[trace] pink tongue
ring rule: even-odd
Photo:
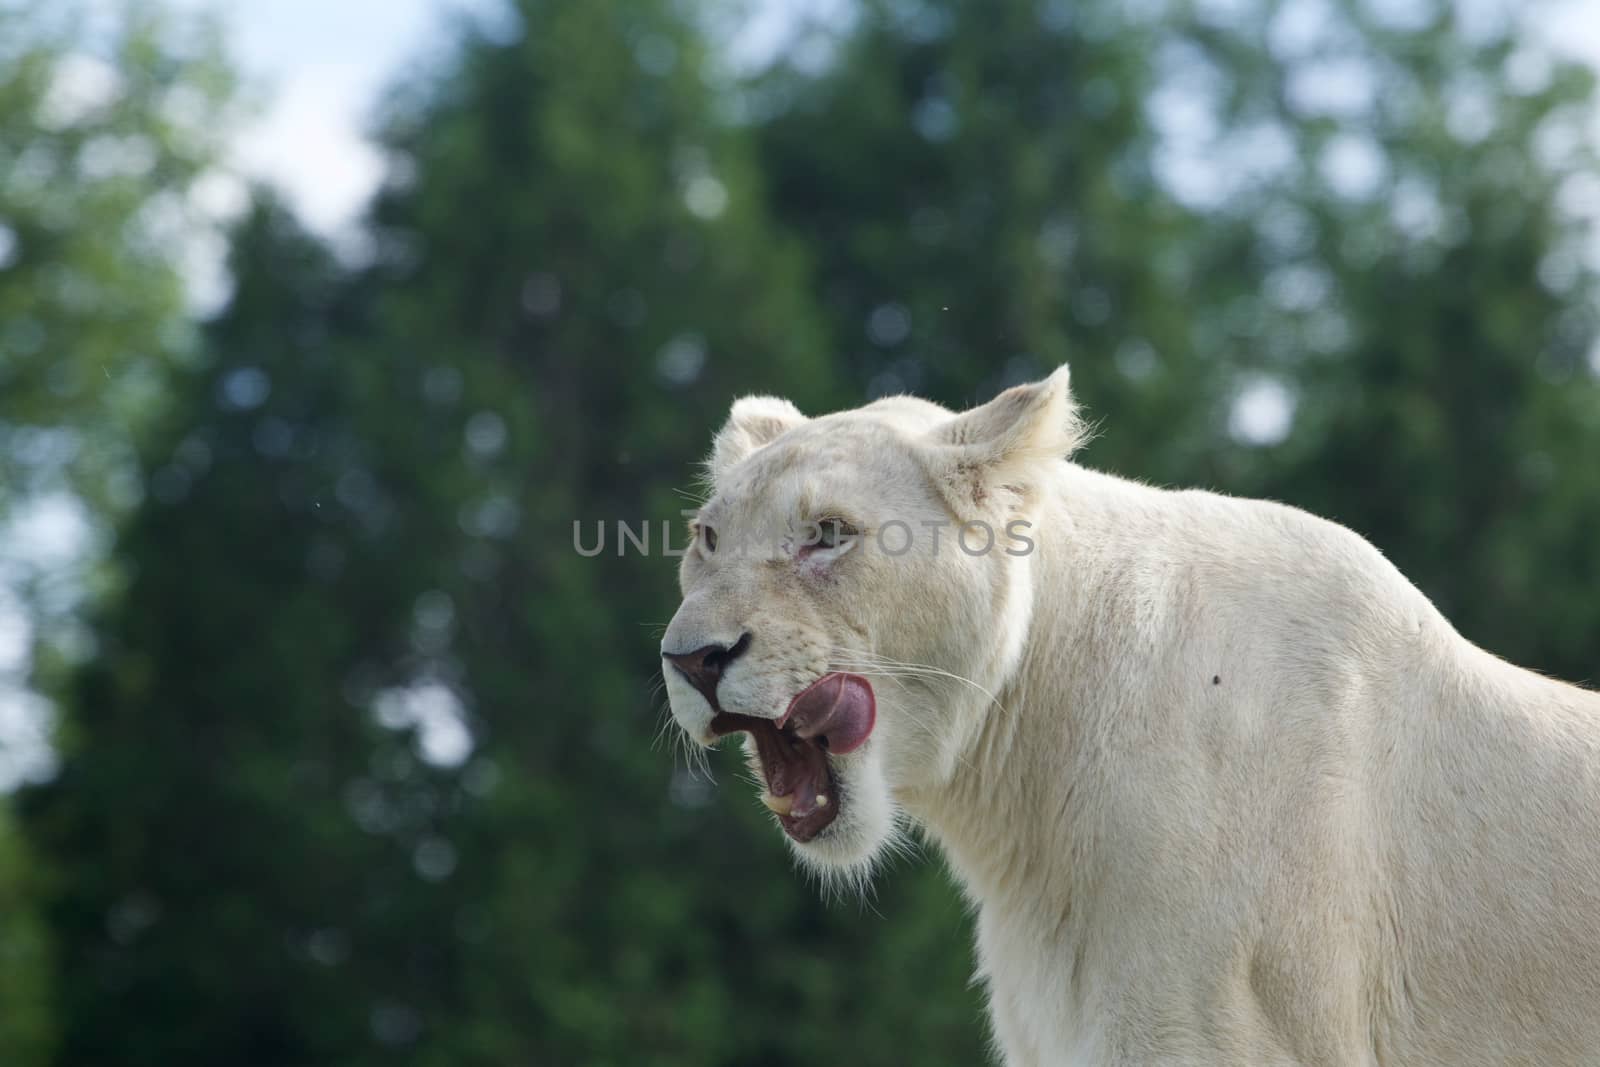
[[[843,754],[855,749],[867,740],[875,724],[875,698],[869,682],[859,675],[837,672],[824,675],[792,700],[779,726],[793,726],[800,738],[825,738],[830,754]]]

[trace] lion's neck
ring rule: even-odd
[[[1082,830],[1097,771],[1084,742],[1113,695],[1127,697],[1140,672],[1130,660],[1141,590],[1129,561],[1138,555],[1120,542],[1131,536],[1119,515],[1126,493],[1141,494],[1150,490],[1076,468],[1065,468],[1036,525],[1037,555],[1033,562],[1034,609],[1024,655],[997,693],[998,702],[978,712],[986,717],[949,779],[908,797],[910,811],[941,845],[970,897],[980,904],[1035,911],[1040,922],[1063,923],[1094,847],[1091,837]],[[1072,500],[1070,520],[1060,504]]]

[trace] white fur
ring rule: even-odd
[[[818,869],[866,870],[907,815],[941,846],[977,912],[977,953],[998,1044],[1011,1067],[1075,1064],[1600,1064],[1600,696],[1511,666],[1468,643],[1371,545],[1344,528],[1278,504],[1155,489],[1082,469],[1062,459],[1082,435],[1062,372],[961,416],[905,397],[810,421],[780,401],[738,406],[718,442],[706,519],[723,527],[795,523],[842,511],[867,529],[890,519],[1027,518],[1037,547],[1031,555],[934,553],[924,538],[899,558],[863,546],[818,566],[785,542],[745,556],[695,552],[683,560],[684,602],[662,645],[673,652],[751,632],[751,652],[730,666],[718,695],[727,710],[778,716],[792,694],[829,669],[866,673],[879,693],[879,728],[862,748],[834,762],[846,792],[836,823],[797,854]],[[706,741],[707,703],[668,670],[672,712],[693,738]]]

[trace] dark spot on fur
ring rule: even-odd
[[[956,464],[955,470],[957,478],[969,482],[972,498],[975,505],[982,505],[987,495],[983,480],[983,467],[979,464],[969,461],[961,461]]]
[[[1218,675],[1213,677],[1212,682],[1213,685],[1221,685],[1221,680],[1220,675]]]

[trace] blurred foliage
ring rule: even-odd
[[[713,118],[693,36],[665,4],[531,6],[514,41],[472,37],[443,79],[401,94],[387,123],[393,177],[374,210],[372,267],[344,280],[268,205],[235,237],[236,300],[206,338],[213,361],[186,381],[180,415],[150,449],[149,500],[119,540],[127,591],[97,630],[101,654],[74,686],[60,779],[24,799],[36,842],[55,860],[50,918],[62,946],[66,1063],[356,1063],[389,1061],[398,1047],[422,1064],[804,1062],[826,1055],[834,1027],[791,1027],[792,1018],[832,1019],[882,1058],[979,1055],[956,903],[922,879],[886,885],[876,906],[902,923],[821,905],[753,805],[712,804],[709,786],[650,743],[662,724],[651,700],[658,628],[672,608],[674,577],[659,557],[584,561],[572,551],[572,520],[657,516],[682,534],[677,493],[732,393],[774,387],[813,405],[845,403],[806,307],[796,244],[764,221],[748,150]],[[887,1004],[836,978],[910,966],[923,984]],[[125,608],[141,603],[176,613],[159,624]],[[470,757],[453,739],[458,718],[473,731]],[[900,950],[883,956],[873,925]]]
[[[28,1067],[48,1063],[55,1044],[57,1018],[53,1011],[49,944],[35,899],[39,889],[25,848],[7,811],[0,810],[0,1063]]]
[[[718,66],[695,10],[670,0],[520,0],[514,21],[467,28],[436,74],[397,89],[382,118],[388,177],[369,216],[370,262],[344,268],[264,194],[233,238],[234,301],[204,332],[202,363],[163,365],[173,401],[142,449],[144,500],[117,540],[124,590],[94,618],[96,656],[62,687],[61,775],[18,802],[58,973],[60,1064],[797,1064],[836,1060],[842,1034],[855,1064],[974,1064],[985,1054],[962,905],[935,863],[903,864],[880,878],[872,901],[819,902],[743,785],[734,752],[712,757],[725,792],[672,757],[652,695],[659,629],[677,601],[662,523],[678,538],[694,467],[733,394],[774,391],[817,411],[908,388],[958,406],[1066,360],[1100,433],[1085,461],[1139,477],[1278,496],[1340,519],[1372,537],[1487,647],[1577,679],[1597,675],[1600,469],[1591,234],[1575,218],[1597,183],[1582,125],[1592,115],[1589,77],[1532,52],[1513,25],[1465,27],[1424,1],[1401,24],[1362,5],[862,0],[847,25],[819,29],[772,69],[743,79]],[[652,556],[575,553],[572,524],[650,519]],[[84,344],[81,367],[132,369],[144,349]],[[0,1035],[37,1051],[49,1037],[37,1023]],[[1371,82],[1364,96],[1325,71],[1343,64]],[[43,390],[36,420],[72,417]],[[31,126],[0,111],[0,139]],[[25,1006],[34,983],[0,984]]]
[[[1090,462],[1159,480],[1183,481],[1207,470],[1232,386],[1222,354],[1196,353],[1194,310],[1206,304],[1216,283],[1231,281],[1232,230],[1178,203],[1156,177],[1159,140],[1145,118],[1145,102],[1158,87],[1158,27],[1120,14],[1118,4],[899,3],[873,1],[862,5],[858,30],[837,43],[838,62],[819,75],[782,65],[750,87],[750,110],[766,116],[756,131],[778,215],[795,231],[813,234],[815,270],[811,282],[831,326],[830,341],[859,395],[914,391],[959,409],[1070,362],[1076,391],[1106,420]]]
[[[110,518],[138,499],[135,435],[159,406],[166,370],[194,352],[175,244],[191,232],[189,198],[202,172],[217,158],[231,79],[204,27],[178,24],[150,8],[128,8],[120,18],[82,3],[0,3],[0,534],[0,630],[36,647],[21,671],[0,659],[0,697],[11,733],[33,705],[21,692],[28,672],[47,684],[61,659],[54,647],[83,575],[45,574],[28,552],[61,555],[59,546],[29,544],[12,523],[33,503],[70,492],[95,516]],[[0,1063],[25,1067],[46,1062],[54,1034],[46,934],[35,908],[35,862],[5,813],[0,813]],[[28,761],[5,751],[9,768]]]
[[[1238,455],[1225,470],[1229,489],[1282,499],[1349,525],[1376,542],[1469,638],[1518,663],[1576,681],[1600,681],[1600,465],[1583,458],[1600,454],[1600,306],[1596,305],[1600,163],[1595,151],[1594,71],[1544,55],[1510,18],[1472,26],[1452,4],[1422,4],[1403,28],[1382,23],[1379,6],[1355,9],[1349,21],[1277,46],[1293,63],[1264,64],[1270,32],[1225,39],[1212,27],[1197,28],[1196,62],[1212,62],[1234,79],[1231,127],[1270,121],[1288,135],[1289,165],[1230,210],[1253,223],[1248,259],[1260,287],[1226,305],[1232,340],[1249,370],[1293,390],[1299,413],[1282,444]],[[1375,83],[1364,102],[1320,99],[1304,86],[1305,71],[1370,63]]]
[[[84,3],[31,0],[0,5],[0,518],[27,494],[61,489],[65,480],[97,510],[127,503],[138,495],[133,449],[136,430],[159,406],[166,370],[194,351],[180,270],[200,212],[193,201],[198,180],[220,155],[232,80],[206,24],[173,21],[148,5],[129,5],[114,19]]]

